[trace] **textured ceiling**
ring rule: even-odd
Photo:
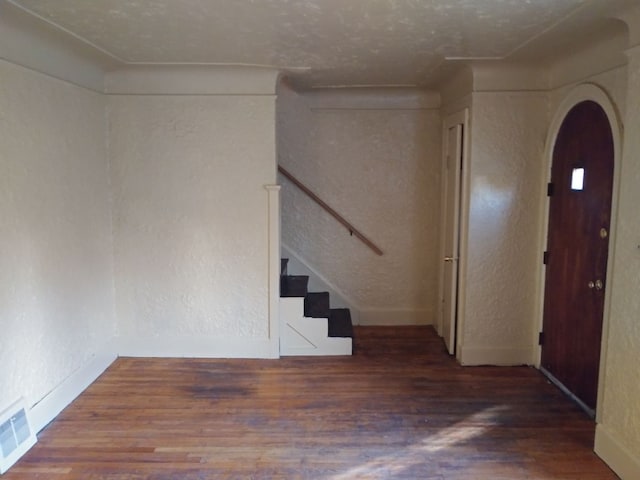
[[[498,59],[517,56],[519,51],[537,52],[530,47],[538,42],[540,51],[551,48],[543,37],[561,34],[576,35],[593,31],[612,8],[639,0],[54,0],[7,0],[124,63],[155,63],[237,64],[270,66],[289,71],[300,86],[377,85],[428,85],[455,61],[462,59]]]

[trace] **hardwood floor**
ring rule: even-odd
[[[595,424],[533,368],[460,367],[445,353],[442,343],[430,327],[357,327],[355,356],[335,358],[288,358],[279,360],[119,359],[39,436],[39,443],[1,479],[6,480],[33,479],[187,479],[423,479],[509,479],[613,479],[617,478],[592,451]]]

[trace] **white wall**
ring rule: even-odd
[[[469,108],[470,117],[466,132],[468,153],[464,174],[466,186],[461,215],[459,311],[456,357],[465,365],[492,364],[532,364],[534,359],[533,336],[537,330],[539,297],[537,273],[542,259],[539,249],[542,203],[543,153],[548,123],[548,72],[539,66],[490,61],[477,61],[463,68],[449,81],[443,84],[443,112],[447,115]]]
[[[359,310],[360,324],[434,323],[436,315],[439,235],[441,123],[438,98],[418,91],[352,91],[297,94],[284,86],[278,98],[278,142],[279,162],[383,250],[384,256],[378,256],[282,177],[282,242],[334,284]]]
[[[640,281],[640,220],[638,215],[640,200],[640,137],[634,133],[640,131],[640,44],[629,52],[628,83],[626,102],[625,131],[619,197],[618,222],[613,263],[613,275],[608,281],[611,294],[611,306],[605,375],[604,393],[600,407],[601,413],[596,435],[596,452],[613,467],[623,480],[639,478],[640,474],[640,370],[640,299],[637,292]],[[640,13],[635,27],[640,33]]]
[[[624,51],[627,45],[627,36],[623,28],[621,32],[611,35],[611,37],[587,44],[575,52],[557,59],[549,65],[549,76],[550,88],[549,92],[550,112],[552,116],[560,104],[569,93],[576,85],[584,83],[591,83],[599,86],[605,90],[618,110],[621,121],[624,116],[626,103],[627,79],[627,61]]]
[[[29,406],[41,399],[104,348],[105,341],[114,335],[111,225],[105,141],[105,96],[0,60],[0,284],[0,410],[21,396],[26,396]]]
[[[121,354],[145,355],[266,356],[269,333],[268,299],[268,217],[266,185],[275,183],[275,97],[271,95],[110,95],[108,102],[108,132],[114,202],[114,225],[116,302]]]
[[[541,170],[547,118],[547,96],[541,92],[474,92],[472,97],[469,178],[468,230],[467,251],[460,254],[466,257],[464,312],[459,357],[463,364],[509,364],[532,363],[531,339],[536,321],[537,297],[536,273],[539,260],[537,249],[538,244]]]

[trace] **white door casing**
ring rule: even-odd
[[[458,321],[459,275],[460,255],[460,223],[461,217],[463,178],[464,130],[467,116],[466,111],[459,114],[454,114],[446,119],[443,127],[442,200],[441,264],[440,273],[439,320],[438,324],[440,333],[450,354],[454,354],[456,350],[456,340]]]

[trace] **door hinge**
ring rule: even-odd
[[[549,258],[549,253],[548,251],[544,251],[543,254],[543,264],[546,265],[548,264]]]
[[[554,183],[550,182],[547,185],[547,196],[550,197],[554,195]]]
[[[544,332],[539,332],[538,345],[543,345],[544,341]]]

